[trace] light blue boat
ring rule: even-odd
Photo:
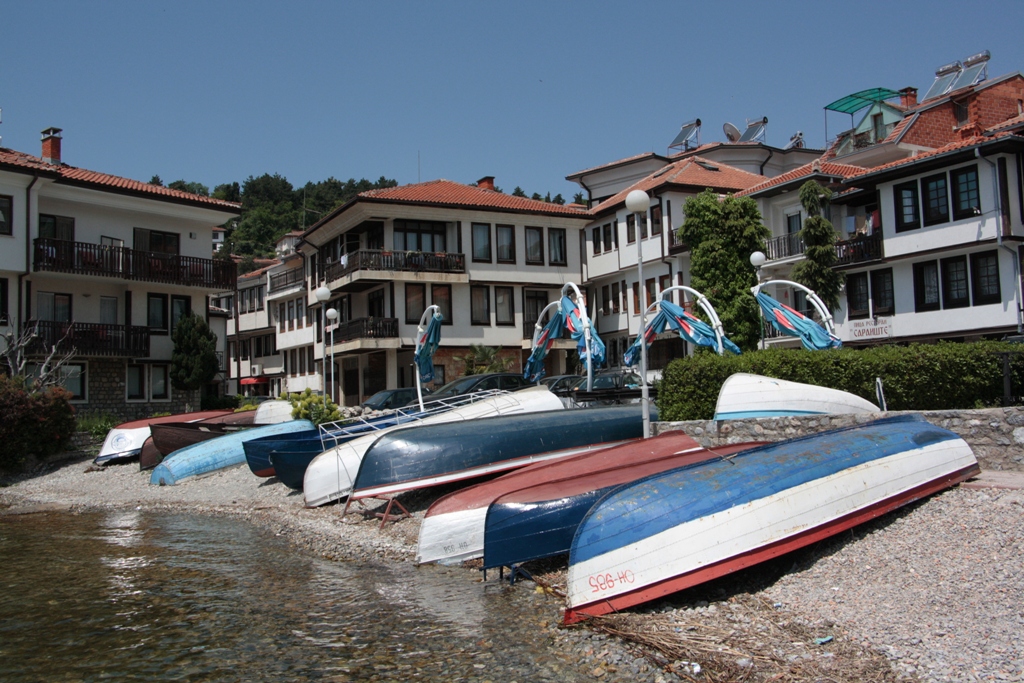
[[[247,441],[265,436],[289,434],[314,429],[313,424],[307,420],[292,420],[290,421],[257,427],[229,434],[180,449],[168,455],[152,472],[150,483],[154,485],[174,485],[186,479],[244,463],[246,459],[243,444]]]

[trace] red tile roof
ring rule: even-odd
[[[656,159],[664,159],[667,158],[654,152],[645,152],[625,158],[617,160],[579,171],[566,176],[567,179],[572,179],[601,170],[615,167],[620,165],[624,165],[647,158]]]
[[[404,203],[462,208],[470,208],[541,214],[586,217],[586,212],[575,205],[562,205],[515,196],[443,179],[363,192],[358,195],[358,200],[393,203]]]
[[[254,265],[266,264],[257,269],[238,276],[238,280],[249,279],[263,275],[271,268],[281,263],[281,261],[276,259],[254,259]]]
[[[943,146],[909,157],[866,169],[860,169],[859,173],[849,176],[847,180],[852,181],[859,177],[884,171],[906,165],[920,162],[934,157],[968,148],[1012,135],[1008,130],[991,135],[984,135],[974,136],[953,142]]]
[[[862,173],[865,169],[858,166],[816,160],[790,171],[771,178],[759,184],[736,193],[740,196],[749,196],[766,190],[770,188],[785,184],[815,175],[821,175],[844,178]]]
[[[236,213],[240,210],[240,204],[194,194],[108,174],[101,173],[64,164],[50,164],[37,157],[6,148],[0,148],[0,168],[5,166],[34,171],[71,183],[89,186],[99,190],[106,189],[148,196],[155,199],[162,199],[188,203],[218,210],[225,210]]]

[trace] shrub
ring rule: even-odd
[[[339,422],[342,418],[337,406],[329,397],[323,397],[312,393],[311,389],[307,387],[302,393],[293,393],[281,396],[290,401],[293,407],[292,414],[293,419],[306,419],[317,425],[327,422]]]
[[[1003,367],[1000,352],[1011,352],[1011,380],[1018,393],[1024,382],[1024,348],[1014,343],[987,342],[920,344],[811,352],[800,349],[770,349],[746,353],[740,356],[721,357],[709,352],[699,352],[693,356],[672,361],[665,370],[659,387],[657,404],[662,421],[712,419],[720,388],[729,375],[744,372],[843,390],[875,402],[875,377],[882,377],[888,410],[926,410],[967,409],[1000,405],[1003,397]]]
[[[119,424],[124,421],[114,415],[107,413],[100,414],[95,413],[93,414],[79,415],[76,421],[76,430],[88,432],[93,439],[104,439],[110,430]]]
[[[229,409],[235,409],[239,407],[241,395],[217,396],[207,396],[203,395],[201,399],[200,409],[204,411],[210,410]]]
[[[51,387],[41,391],[29,391],[20,377],[10,378],[0,374],[0,415],[5,416],[0,422],[0,470],[15,470],[26,462],[29,457],[42,459],[61,451],[66,447],[75,428],[74,410],[70,403],[71,394],[61,387]]]

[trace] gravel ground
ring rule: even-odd
[[[550,600],[552,637],[595,679],[656,683],[679,680],[713,680],[715,660],[734,653],[731,672],[742,671],[744,680],[769,680],[783,664],[790,668],[780,680],[868,680],[864,661],[882,662],[871,670],[870,680],[933,681],[1024,681],[1024,491],[1008,489],[967,489],[961,487],[923,501],[829,541],[634,611],[629,621],[618,625],[622,638],[587,628],[557,629],[558,604]],[[233,468],[170,487],[151,486],[136,464],[112,465],[98,471],[85,460],[73,460],[0,483],[0,513],[111,508],[169,509],[241,516],[318,555],[339,560],[384,559],[401,563],[413,561],[420,519],[428,506],[445,490],[408,494],[400,498],[414,515],[378,530],[379,520],[354,514],[341,518],[342,506],[304,509],[301,496],[273,479],[255,480],[246,467]],[[671,652],[687,651],[687,638],[704,627],[702,642],[713,642],[716,652],[697,676],[688,660]],[[657,651],[645,639],[658,630],[676,638],[681,649]],[[831,671],[796,666],[812,662],[839,662]],[[544,578],[556,585],[565,568],[555,564]],[[778,633],[774,640],[746,638],[755,630]],[[826,645],[807,641],[811,633],[832,638]],[[719,668],[717,681],[732,678]],[[764,604],[777,611],[765,616]],[[777,668],[762,666],[770,659]]]

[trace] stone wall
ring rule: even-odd
[[[78,414],[110,414],[127,421],[151,416],[155,413],[167,413],[176,414],[186,412],[187,406],[194,410],[200,410],[200,390],[189,392],[171,389],[172,401],[140,402],[127,402],[125,398],[126,365],[124,359],[89,359],[87,383],[88,389],[88,402],[74,404]]]
[[[920,413],[930,422],[960,435],[972,448],[982,469],[1024,471],[1024,407],[1010,407],[978,410],[929,411]],[[670,431],[684,431],[707,448],[746,441],[778,441],[868,422],[882,414],[866,415],[824,415],[719,421],[652,422],[652,433],[658,434]],[[915,413],[893,411],[885,414],[889,416]]]

